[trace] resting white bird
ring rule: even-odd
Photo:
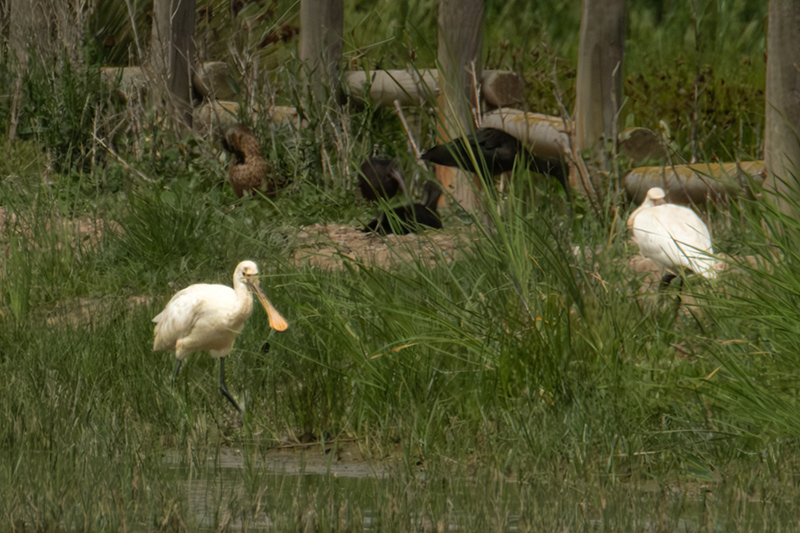
[[[153,351],[174,351],[177,360],[172,379],[173,383],[179,373],[183,360],[194,352],[208,350],[213,358],[220,358],[220,378],[219,387],[222,394],[240,411],[240,407],[229,392],[226,384],[224,367],[225,357],[231,350],[235,340],[253,309],[251,292],[255,293],[268,314],[270,326],[277,331],[285,331],[289,324],[272,305],[260,289],[257,265],[252,261],[243,261],[237,265],[233,278],[233,288],[217,284],[194,284],[176,293],[161,313],[154,318],[155,326]]]
[[[628,217],[627,226],[632,229],[634,238],[643,256],[650,259],[658,266],[662,273],[661,288],[665,289],[674,278],[687,270],[701,275],[707,278],[714,278],[717,272],[714,267],[713,251],[709,231],[706,225],[690,208],[666,203],[664,190],[660,188],[651,188],[640,206]]]

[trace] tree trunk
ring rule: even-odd
[[[788,199],[800,200],[800,172],[800,69],[800,48],[797,41],[797,30],[800,26],[800,4],[795,0],[771,0],[769,7],[767,44],[765,158],[768,173],[764,188],[776,195],[776,200],[784,212],[789,213],[797,208],[797,203],[792,207]]]
[[[51,46],[48,29],[51,16],[46,0],[10,0],[9,11],[9,49],[21,66],[27,65],[29,59],[28,54],[30,50],[46,52],[50,50]]]
[[[440,0],[438,15],[439,34],[438,39],[439,83],[441,91],[440,101],[444,127],[443,138],[448,139],[468,134],[474,130],[474,120],[472,109],[478,109],[477,96],[473,89],[474,84],[473,79],[480,80],[482,70],[480,60],[482,41],[482,25],[484,6],[483,0]],[[471,175],[458,170],[438,167],[436,172],[439,180],[452,194],[454,199],[465,209],[472,210],[477,207]]]
[[[11,99],[9,127],[7,134],[9,144],[15,139],[22,104],[23,94],[22,85],[29,61],[29,50],[46,52],[51,48],[48,37],[48,23],[50,19],[50,14],[45,0],[9,0],[8,10],[9,22],[9,50],[12,61],[16,67],[16,77]]]
[[[29,59],[28,54],[32,51],[37,55],[36,59],[46,67],[54,63],[58,69],[59,64],[58,60],[64,51],[73,65],[80,65],[83,60],[81,44],[85,20],[88,16],[85,4],[78,0],[8,0],[4,5],[0,1],[0,34],[8,36],[9,52],[22,66],[26,66]]]
[[[299,52],[300,58],[306,65],[312,86],[313,93],[318,98],[323,99],[326,86],[333,93],[338,90],[339,64],[342,58],[343,46],[343,27],[344,23],[343,6],[343,0],[301,0],[300,13],[300,37]]]
[[[151,44],[150,65],[154,83],[153,94],[162,96],[156,99],[165,103],[167,112],[189,128],[192,124],[192,107],[191,82],[195,56],[195,47],[194,38],[196,23],[196,11],[195,0],[153,0],[153,24]]]
[[[622,102],[622,64],[624,48],[626,4],[625,0],[583,0],[576,84],[576,100],[574,113],[576,132],[575,136],[578,150],[589,149],[607,171],[608,167],[604,140],[613,139],[616,133],[616,114]]]
[[[10,20],[11,4],[15,3],[11,1],[4,2],[0,2],[0,42],[4,42],[9,44],[9,49],[12,45],[10,37]],[[0,47],[0,62],[7,62],[8,58],[8,50],[4,49],[4,47]]]

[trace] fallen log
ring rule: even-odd
[[[344,74],[344,80],[353,98],[360,103],[367,99],[380,105],[391,106],[396,99],[402,106],[410,106],[428,103],[435,105],[435,100],[439,92],[439,73],[437,69],[428,69],[412,70],[367,70],[349,71]],[[521,103],[524,99],[524,85],[522,79],[513,71],[484,70],[481,77],[481,91],[483,97],[489,106],[500,107]]]
[[[202,96],[212,100],[229,101],[235,99],[238,92],[235,79],[231,74],[227,63],[220,61],[210,61],[198,65],[192,72],[192,81],[194,89]]]
[[[194,126],[199,131],[209,133],[216,128],[220,131],[224,131],[240,122],[240,103],[232,101],[213,100],[215,101],[206,101],[194,110]],[[257,107],[250,112],[262,116],[269,122],[278,126],[293,126],[299,129],[307,127],[307,121],[300,118],[296,108],[289,106],[271,106],[265,110]]]
[[[762,183],[766,176],[766,168],[763,160],[734,163],[705,163],[688,165],[659,166],[634,168],[624,177],[624,186],[633,203],[638,204],[643,200],[648,190],[653,187],[660,187],[665,189],[667,202],[682,204],[701,204],[709,199],[716,200],[722,197],[736,197],[748,191],[751,182]]]
[[[201,132],[209,133],[216,127],[219,131],[223,131],[239,122],[239,114],[240,106],[237,102],[229,101],[206,100],[198,107],[194,109],[193,122],[195,129]]]
[[[569,145],[568,125],[562,118],[508,108],[501,108],[484,114],[481,127],[489,127],[503,130],[520,140],[536,155],[544,157],[563,157],[570,152]]]
[[[500,108],[510,106],[523,104],[524,100],[524,81],[516,72],[503,70],[485,70],[483,72],[480,89],[481,95],[485,102],[491,106]]]
[[[619,153],[629,158],[634,162],[638,163],[646,159],[659,159],[663,162],[668,155],[668,153],[666,145],[655,131],[641,127],[633,127],[623,130],[618,136],[618,147]]]
[[[307,120],[301,118],[296,108],[289,106],[284,106],[274,105],[266,109],[266,118],[272,123],[279,126],[292,126],[298,129],[305,129],[308,125]]]
[[[101,81],[109,88],[117,90],[125,102],[141,100],[141,95],[146,94],[148,87],[148,76],[151,75],[140,67],[101,67],[100,72]]]
[[[399,70],[349,71],[344,73],[344,81],[355,101],[362,103],[368,99],[377,104],[389,106],[396,100],[403,106],[418,105],[426,103],[434,103],[439,90],[438,85],[438,71],[434,69],[423,69],[421,70]]]

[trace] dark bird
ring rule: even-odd
[[[434,181],[427,181],[423,186],[424,195],[421,203],[416,203],[395,208],[388,213],[383,213],[377,218],[369,222],[363,230],[367,232],[372,231],[385,235],[394,233],[400,235],[416,232],[423,226],[436,229],[442,228],[442,222],[437,210],[437,205],[441,192],[440,184]]]
[[[398,165],[396,161],[377,157],[370,157],[361,164],[357,185],[363,198],[371,202],[377,202],[380,198],[388,200],[394,197],[400,188],[408,198],[406,186]]]
[[[241,198],[246,190],[254,194],[257,190],[266,195],[273,195],[285,184],[285,180],[276,174],[273,169],[265,160],[261,154],[259,142],[250,128],[243,124],[238,124],[227,129],[224,134],[222,140],[223,147],[235,157],[229,168],[229,180],[237,196]]]
[[[513,170],[517,156],[521,157],[525,165],[532,171],[553,177],[560,183],[566,193],[567,199],[572,200],[567,180],[568,174],[564,161],[558,158],[539,157],[531,153],[519,139],[502,130],[494,128],[481,128],[471,134],[432,148],[421,155],[421,159],[440,165],[459,168],[480,175],[487,172],[492,176]]]

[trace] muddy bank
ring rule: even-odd
[[[384,478],[402,462],[402,455],[399,450],[381,457],[375,457],[364,453],[356,440],[347,440],[326,443],[296,444],[281,445],[245,459],[243,450],[236,447],[222,448],[205,459],[206,468],[237,469],[244,469],[246,465],[267,471],[281,474],[298,475],[306,474],[327,475],[355,478]],[[163,456],[164,464],[176,468],[182,466],[181,453],[177,450],[170,450]]]
[[[476,237],[477,230],[472,225],[425,232],[418,234],[380,236],[371,232],[362,232],[359,228],[338,224],[316,224],[298,229],[297,246],[294,252],[294,262],[296,266],[311,266],[323,269],[342,269],[346,260],[358,264],[383,268],[393,267],[406,263],[419,261],[431,266],[441,263],[448,264],[462,253]]]

